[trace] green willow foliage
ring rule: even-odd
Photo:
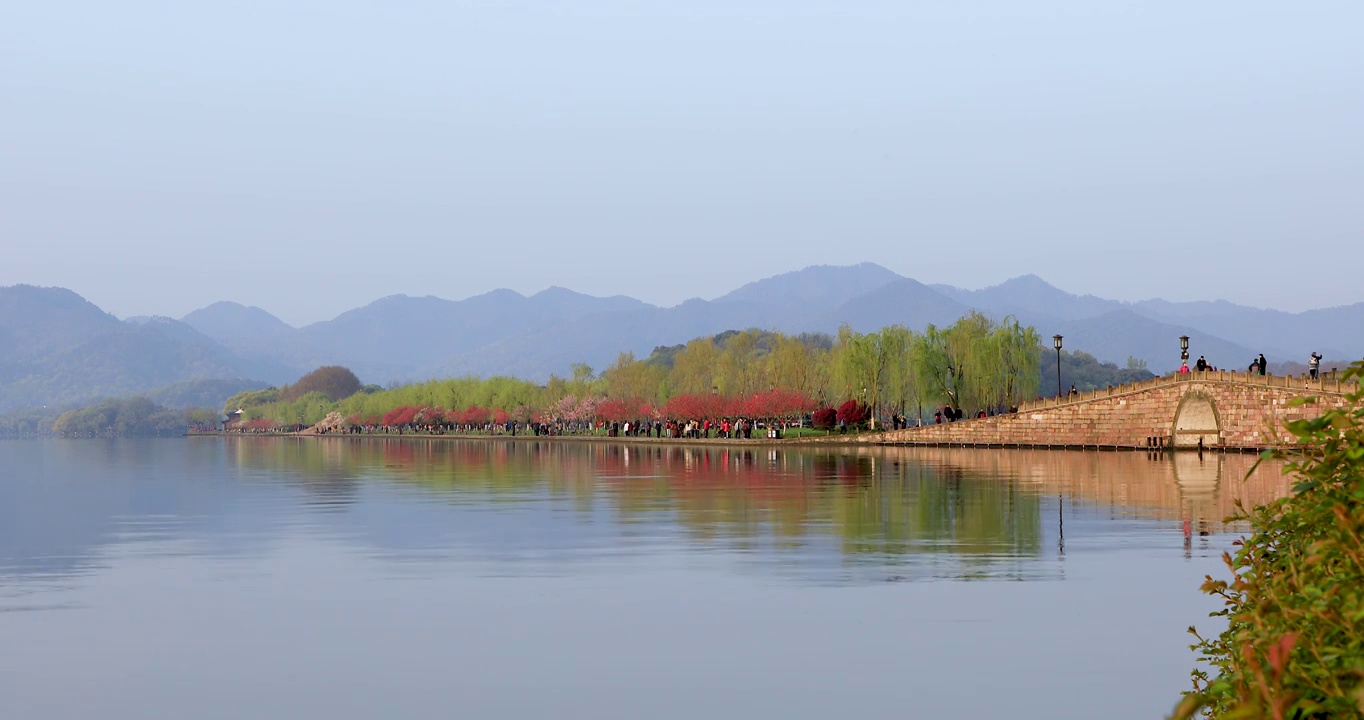
[[[863,335],[844,326],[835,339],[820,335],[793,336],[750,329],[695,339],[684,345],[659,349],[646,360],[624,352],[599,375],[583,363],[573,366],[571,378],[553,377],[543,386],[509,377],[434,380],[382,391],[360,393],[336,402],[312,393],[296,399],[278,389],[241,393],[228,400],[226,411],[244,408],[248,419],[272,419],[284,423],[315,423],[331,411],[370,418],[402,406],[460,409],[474,406],[508,411],[512,419],[527,420],[567,396],[638,400],[660,406],[676,395],[714,393],[726,396],[745,396],[779,389],[799,393],[831,407],[853,398],[874,408],[878,418],[894,413],[923,417],[925,409],[948,403],[970,412],[991,408],[1002,410],[1036,395],[1040,352],[1037,333],[1010,318],[998,324],[975,312],[940,330],[931,325],[923,335],[897,325]]]
[[[1329,410],[1317,418],[1290,422],[1286,425],[1298,441],[1292,449],[1275,453],[1290,460],[1286,469],[1300,479],[1291,496],[1249,511],[1240,507],[1236,519],[1250,521],[1253,533],[1239,542],[1235,554],[1223,554],[1231,580],[1206,579],[1202,591],[1224,599],[1226,607],[1212,616],[1227,618],[1227,629],[1218,636],[1205,638],[1190,628],[1199,642],[1191,646],[1214,671],[1194,670],[1194,688],[1177,708],[1174,717],[1184,719],[1201,712],[1210,718],[1364,718],[1364,393],[1357,389],[1351,396],[1352,410]],[[1364,376],[1363,361],[1346,371],[1346,379]]]
[[[982,314],[973,312],[948,327],[940,329],[930,324],[914,343],[913,364],[917,369],[920,381],[930,399],[968,410],[1013,407],[1036,396],[1040,380],[1038,368],[1040,363],[1039,336],[1033,327],[1024,328],[1011,316],[998,325]]]

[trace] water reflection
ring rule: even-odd
[[[0,696],[15,718],[81,717],[97,706],[106,717],[320,717],[429,716],[452,707],[478,717],[798,717],[927,715],[977,717],[1157,717],[1187,683],[1186,627],[1211,611],[1195,588],[1230,541],[1221,522],[1236,498],[1262,503],[1288,490],[1272,465],[1244,479],[1254,457],[906,448],[823,451],[518,441],[204,438],[151,440],[0,442],[0,635],[21,651],[0,656]]]
[[[1065,558],[1067,542],[1093,534],[1093,523],[1126,520],[1174,521],[1168,531],[1184,530],[1186,555],[1194,550],[1194,537],[1220,532],[1236,498],[1260,504],[1288,490],[1276,468],[1265,466],[1244,481],[1255,457],[908,448],[821,451],[503,440],[325,439],[240,438],[157,441],[10,443],[3,446],[11,472],[0,486],[0,574],[57,577],[99,569],[103,547],[156,547],[160,553],[258,554],[298,530],[338,539],[388,561],[430,561],[465,557],[500,566],[496,572],[554,573],[566,563],[617,562],[654,552],[730,553],[744,566],[825,583],[889,579],[1059,576],[1059,566],[1035,560]]]

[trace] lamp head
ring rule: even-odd
[[[1062,344],[1063,336],[1058,334],[1053,337],[1055,349],[1059,350],[1062,348]]]

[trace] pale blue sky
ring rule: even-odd
[[[9,2],[0,13],[0,282],[67,286],[118,315],[183,313],[222,298],[258,305],[297,325],[394,293],[462,298],[502,286],[529,293],[555,284],[598,295],[622,293],[660,304],[717,295],[753,279],[813,264],[871,261],[925,282],[977,287],[1032,272],[1067,290],[1116,298],[1225,299],[1292,310],[1364,301],[1364,2],[951,2],[767,0],[508,2],[70,2]]]

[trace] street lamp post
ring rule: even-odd
[[[1180,337],[1181,356],[1181,360],[1183,363],[1187,363],[1189,356],[1188,348],[1189,346],[1189,336],[1185,335]]]
[[[1057,395],[1058,399],[1062,395],[1061,374],[1061,353],[1063,336],[1058,334],[1053,337],[1057,358]]]

